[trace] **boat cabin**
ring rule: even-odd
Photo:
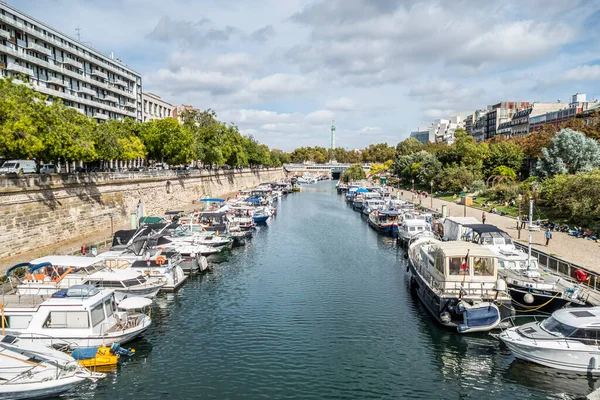
[[[409,237],[425,231],[431,231],[430,224],[424,219],[405,219],[399,227],[399,231],[402,236]]]
[[[482,289],[485,283],[491,284],[490,289],[495,285],[497,278],[497,258],[491,250],[485,247],[464,242],[439,242],[434,244],[424,246],[420,246],[420,255],[422,260],[435,280],[445,284],[445,288],[457,288],[456,283],[465,283],[472,287],[479,285]]]
[[[600,307],[587,307],[585,308],[565,308],[554,312],[551,317],[543,321],[540,325],[543,331],[555,337],[562,337],[585,342],[587,344],[591,344],[596,346],[600,344]],[[527,330],[523,328],[523,333],[528,334]]]
[[[199,214],[199,221],[202,226],[205,230],[212,231],[218,231],[223,232],[227,231],[227,216],[225,212],[205,212]]]
[[[513,246],[513,239],[505,232],[496,226],[488,224],[469,224],[464,226],[469,229],[465,234],[464,240],[483,245],[506,246]]]
[[[398,211],[392,210],[377,210],[372,213],[375,220],[379,225],[394,224],[398,222],[399,216],[402,214]]]

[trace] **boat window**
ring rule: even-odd
[[[435,262],[435,267],[438,272],[443,275],[444,273],[444,256],[442,252],[438,251],[436,255]]]
[[[450,257],[449,260],[449,275],[467,275],[469,274],[468,269],[463,269],[462,266],[464,261],[464,257]]]
[[[542,327],[549,332],[555,334],[560,335],[566,337],[571,335],[577,328],[562,323],[558,321],[552,317],[551,317],[542,322]]]
[[[106,300],[104,304],[105,305],[105,309],[106,315],[107,318],[113,315],[114,312],[113,303],[111,300]]]
[[[486,245],[493,245],[494,243],[493,237],[485,235],[487,236],[482,236],[481,239],[480,243]]]
[[[505,242],[504,238],[494,238],[493,241],[494,239],[494,244],[497,245],[504,245],[505,243]]]
[[[100,281],[89,281],[85,284],[89,284],[101,287],[108,288],[122,288],[123,286],[121,282],[122,281],[116,281],[102,280]]]
[[[424,228],[422,226],[418,226],[420,227],[417,227],[418,232],[419,231],[423,231]]]
[[[595,344],[599,339],[600,341],[600,331],[595,329],[591,329],[582,328],[578,329],[573,333],[572,333],[570,337],[573,338],[578,339],[582,339],[587,343],[591,344]]]
[[[134,279],[130,279],[122,281],[123,286],[128,287],[135,286],[141,284],[145,282],[145,278],[144,277],[140,275],[139,277]]]
[[[409,231],[412,232],[414,232],[415,231],[415,227],[409,227]]]
[[[91,310],[91,314],[92,326],[95,326],[94,327],[100,323],[105,319],[104,316],[103,303],[99,303]]]
[[[53,328],[57,329],[60,328],[64,329],[67,328],[74,329],[89,328],[88,312],[84,311],[52,311],[49,315],[42,328]]]
[[[5,316],[5,328],[24,329],[28,328],[29,324],[32,320],[32,316],[22,315],[15,315],[11,316]]]
[[[494,276],[493,263],[493,259],[488,257],[473,257],[473,265],[474,269],[473,272],[475,276]]]

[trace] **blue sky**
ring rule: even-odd
[[[221,0],[217,1],[183,0],[7,0],[10,4],[73,37],[80,26],[81,39],[107,55],[111,52],[142,74],[144,90],[156,93],[173,104],[191,104],[201,109],[214,108],[221,120],[237,123],[240,129],[272,147],[290,150],[300,146],[328,146],[331,121],[336,120],[337,145],[347,148],[361,148],[371,143],[386,142],[395,145],[419,125],[428,125],[432,119],[448,117],[452,111],[469,111],[502,101],[565,101],[577,91],[600,98],[600,40],[599,31],[600,1],[527,0],[495,2],[467,0],[444,1],[344,0]]]

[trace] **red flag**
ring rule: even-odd
[[[467,263],[469,252],[469,250],[468,250],[463,262],[461,266],[461,268],[463,271],[467,269]]]

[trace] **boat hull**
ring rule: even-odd
[[[269,216],[262,216],[260,217],[253,217],[253,221],[258,224],[259,223],[266,223],[267,219],[268,221]]]
[[[388,235],[394,238],[398,237],[398,225],[394,224],[389,224],[381,225],[374,222],[369,217],[368,222],[368,223],[373,229],[379,233],[383,234]]]
[[[540,340],[535,341],[523,338],[511,329],[497,336],[509,348],[516,358],[526,361],[536,363],[547,367],[565,371],[588,374],[600,375],[600,350],[595,346],[587,346],[580,342],[562,340],[558,341],[552,340],[548,341]],[[548,347],[549,344],[555,347]]]
[[[14,400],[42,398],[57,396],[71,390],[77,385],[86,380],[86,377],[82,376],[74,376],[66,378],[34,383],[10,384],[6,384],[0,385],[0,400]]]
[[[580,305],[562,297],[560,292],[552,291],[544,291],[526,288],[519,286],[508,284],[509,292],[510,295],[513,300],[512,302],[515,309],[523,311],[532,310],[541,313],[551,313],[559,309],[569,306],[580,306]],[[533,297],[533,301],[529,303],[525,301],[525,296],[530,293]]]

